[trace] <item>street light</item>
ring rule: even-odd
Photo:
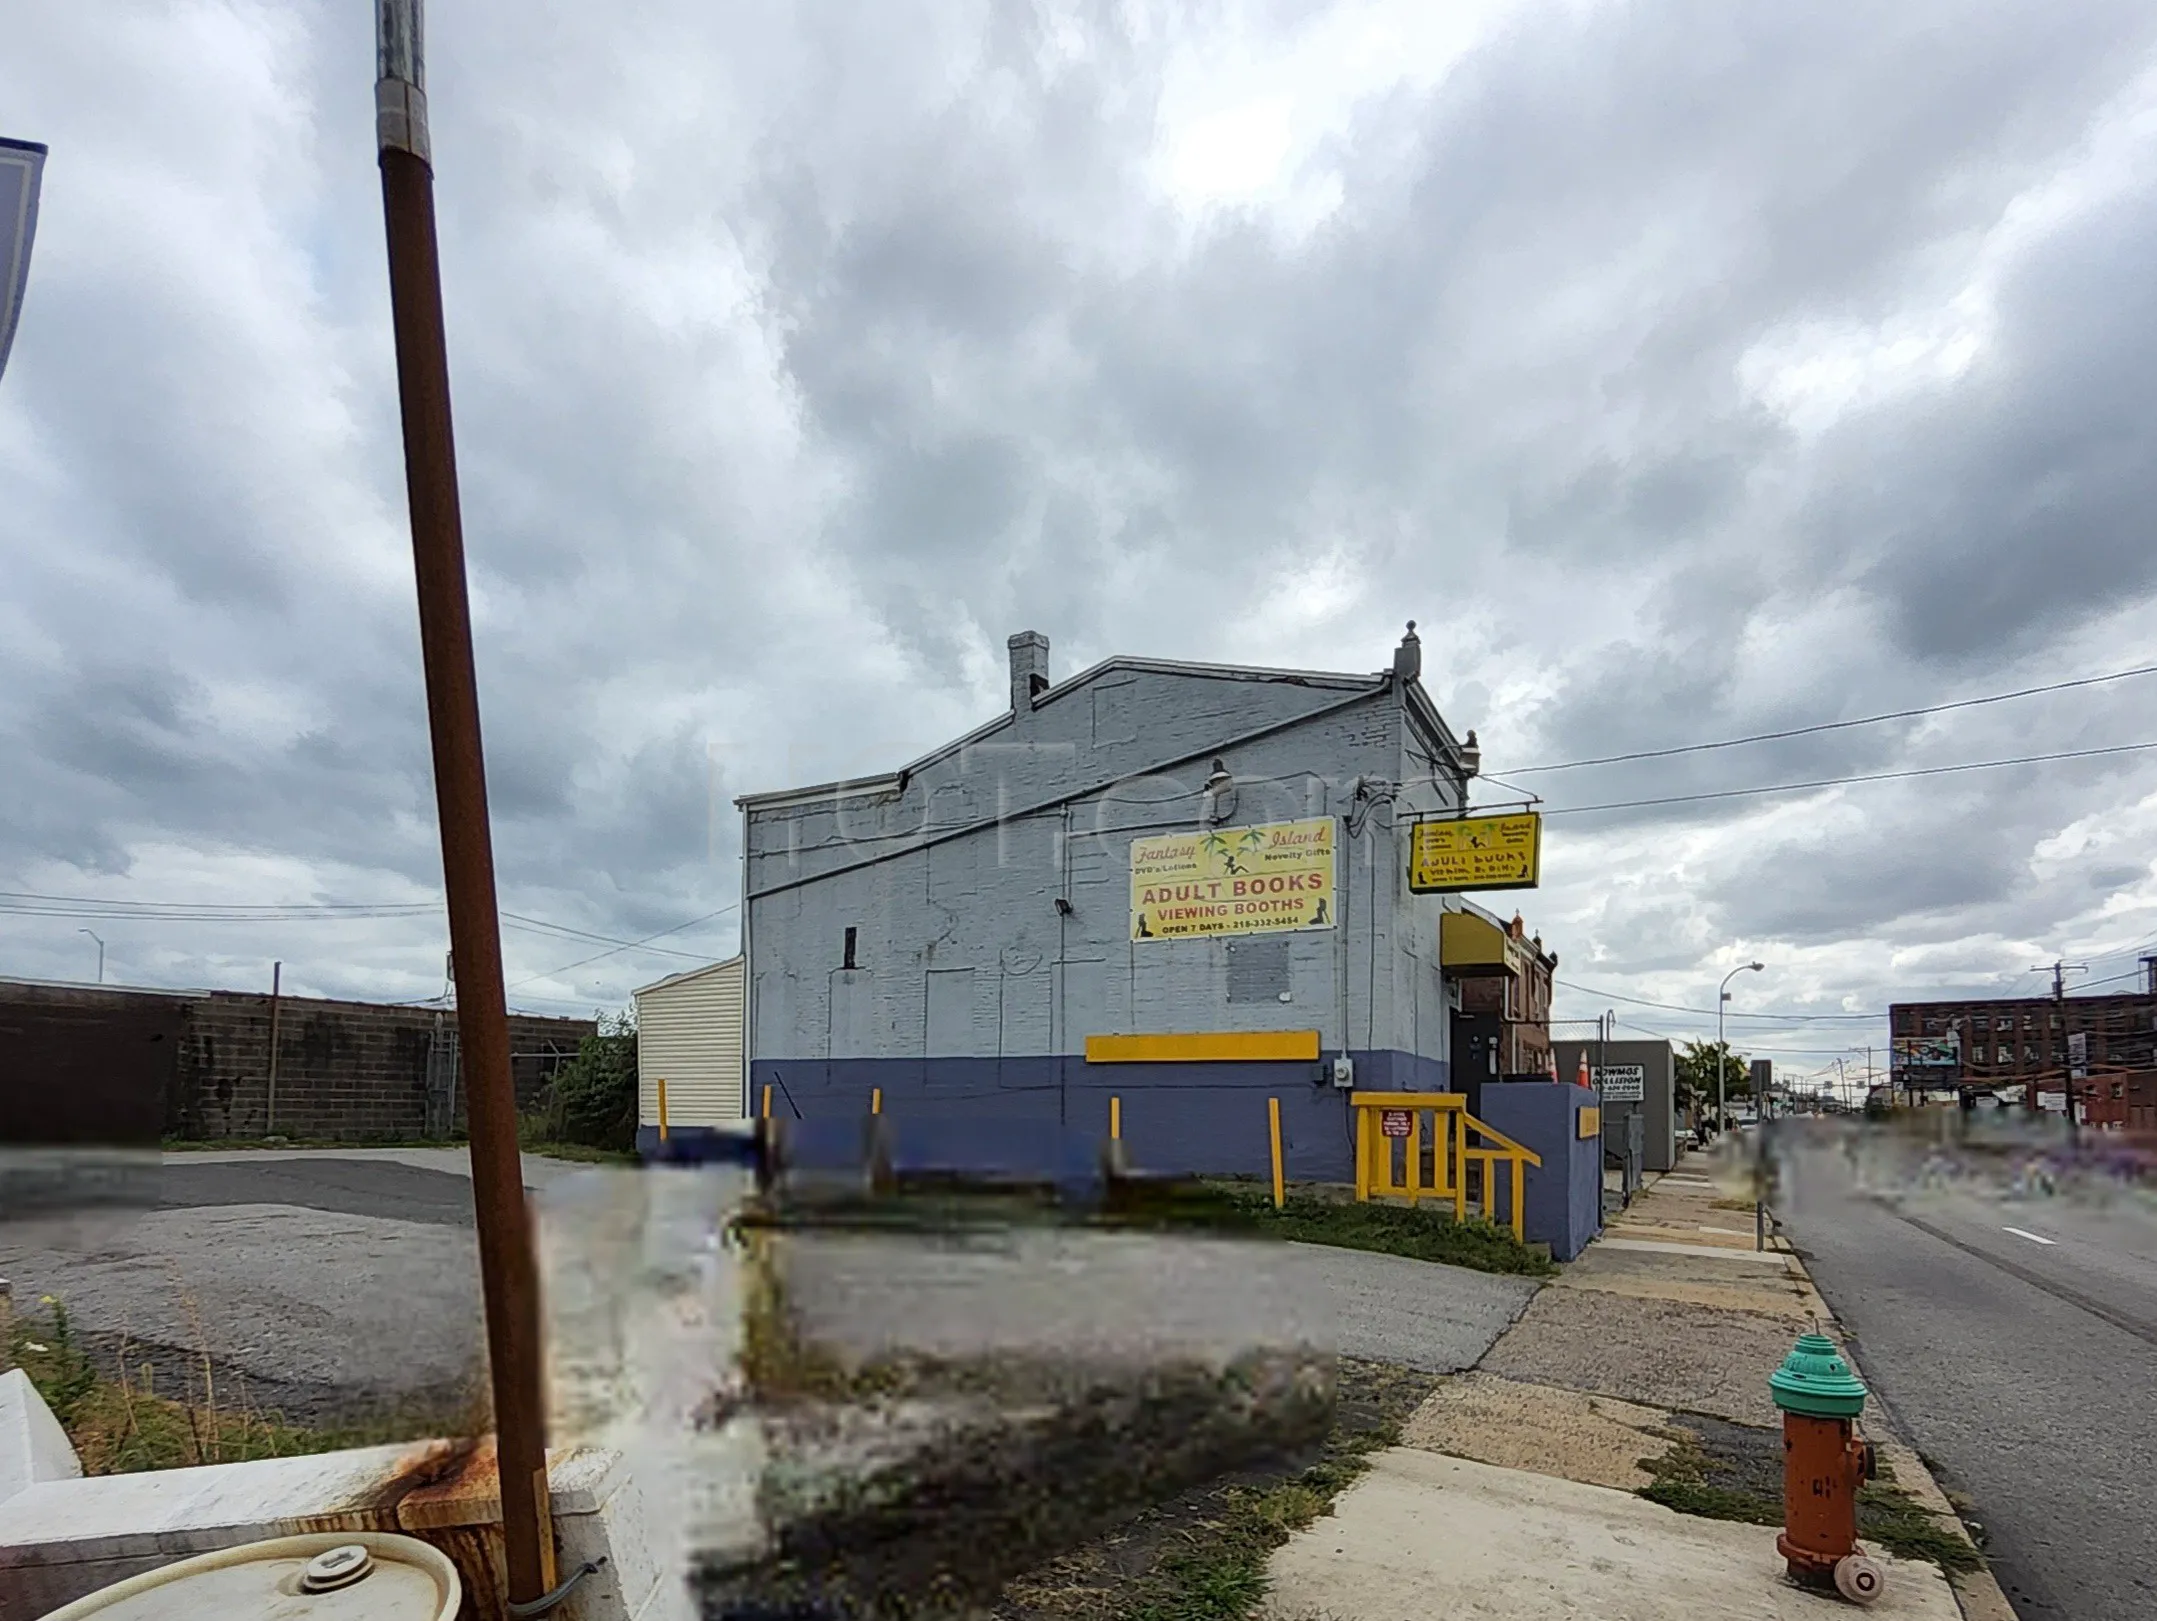
[[[105,942],[94,931],[86,928],[79,928],[78,932],[88,935],[96,942],[98,950],[97,983],[101,986],[103,981],[105,954]]]
[[[1719,986],[1717,1011],[1718,1025],[1716,1094],[1717,1110],[1715,1125],[1718,1132],[1722,1129],[1725,1116],[1725,1090],[1728,1053],[1724,1029],[1725,1004],[1730,1000],[1729,982],[1738,972],[1763,970],[1764,965],[1757,960],[1732,969],[1725,975]]]

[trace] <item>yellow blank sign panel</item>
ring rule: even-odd
[[[1315,1030],[1299,1031],[1092,1035],[1086,1038],[1085,1055],[1088,1063],[1230,1062],[1316,1060],[1319,1048],[1319,1033]]]
[[[1409,888],[1416,893],[1440,893],[1537,887],[1539,877],[1540,815],[1532,812],[1505,815],[1421,821],[1410,829]]]

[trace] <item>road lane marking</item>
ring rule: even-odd
[[[1919,1217],[1914,1216],[1892,1204],[1882,1202],[1880,1207],[1888,1214],[1939,1241],[2086,1312],[2157,1347],[2157,1322],[2144,1321],[2126,1314],[2039,1271],[2023,1267],[1996,1252],[1976,1246]]]
[[[2055,1246],[2056,1241],[2014,1226],[2004,1226],[2002,1230],[2044,1246]]]

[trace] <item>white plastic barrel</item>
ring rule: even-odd
[[[44,1621],[279,1621],[453,1621],[461,1601],[461,1583],[451,1560],[430,1545],[412,1538],[386,1533],[334,1532],[293,1536],[213,1551],[129,1578],[51,1612]]]

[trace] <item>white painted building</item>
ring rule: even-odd
[[[660,1080],[665,1080],[669,1133],[702,1135],[744,1119],[744,958],[738,957],[677,974],[634,992],[638,1031],[639,1109],[638,1149],[648,1153],[658,1139]]]

